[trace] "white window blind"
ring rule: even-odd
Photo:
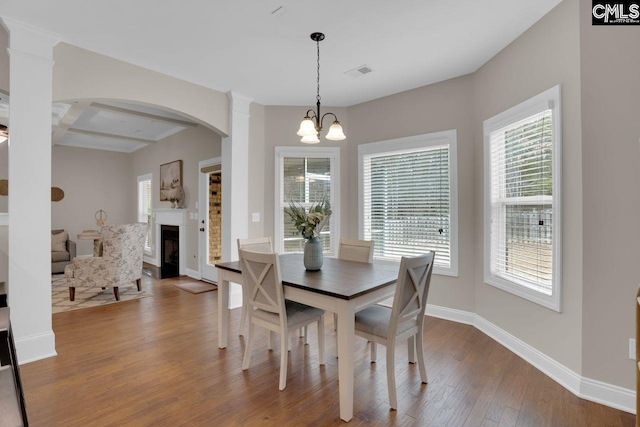
[[[303,252],[305,240],[301,235],[288,215],[283,210],[289,207],[289,201],[307,209],[323,200],[331,201],[331,158],[285,157],[283,161],[283,175],[284,197],[282,201],[283,235],[283,252]],[[324,251],[328,253],[331,249],[331,223],[334,218],[330,218],[329,223],[322,228],[320,238]]]
[[[436,264],[447,267],[450,265],[450,224],[449,207],[450,203],[449,180],[449,147],[441,146],[407,152],[364,156],[363,169],[364,173],[365,239],[374,241],[374,258],[398,261],[401,257],[424,253],[431,250],[436,250]]]
[[[151,252],[151,210],[151,177],[147,175],[138,178],[138,222],[143,222],[148,224],[148,231],[145,243],[145,252]]]
[[[491,270],[492,274],[514,281],[551,296],[552,268],[552,227],[553,201],[551,152],[552,144],[551,110],[546,110],[490,134],[491,154],[491,188],[492,222],[491,243],[492,257]]]
[[[434,270],[435,274],[457,275],[457,197],[456,172],[456,131],[452,130],[388,141],[359,145],[361,238],[374,241],[374,258],[381,261],[398,262],[401,257],[421,254],[432,250],[436,252]]]
[[[485,122],[485,162],[487,177],[485,181],[485,242],[488,248],[485,257],[485,281],[491,284],[546,306],[560,311],[560,267],[559,192],[560,166],[559,147],[559,87],[556,87]]]
[[[338,149],[327,149],[276,147],[276,218],[275,230],[277,238],[275,243],[275,249],[279,252],[303,252],[305,240],[296,228],[289,216],[285,214],[284,209],[289,207],[290,202],[308,208],[324,200],[329,202],[333,212],[328,223],[323,228],[320,237],[325,255],[333,256],[339,222],[339,207],[336,202],[339,198],[338,194],[339,176],[338,170],[339,166]]]

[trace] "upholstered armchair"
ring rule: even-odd
[[[57,230],[52,230],[52,247],[51,256],[52,274],[63,273],[66,266],[70,264],[73,259],[76,255],[76,243],[68,238],[68,233],[64,230],[61,229]]]
[[[141,288],[141,282],[143,254],[148,225],[144,223],[137,223],[133,224],[113,225],[105,225],[101,227],[102,243],[102,257],[74,258],[71,264],[65,268],[65,274],[69,288],[70,300],[75,301],[75,287],[101,287],[105,289],[109,287],[113,288],[115,299],[120,301],[119,287],[129,285],[135,281],[139,292]]]

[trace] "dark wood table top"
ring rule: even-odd
[[[294,254],[280,254],[279,259],[283,285],[302,289],[342,299],[349,300],[392,284],[397,281],[399,266],[380,264],[372,264],[341,260],[336,258],[324,257],[323,265],[320,271],[306,271],[303,262],[303,254],[296,253]],[[242,273],[240,261],[233,261],[214,264],[218,268],[238,273]]]

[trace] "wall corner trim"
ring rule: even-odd
[[[186,275],[191,278],[198,280],[201,280],[202,278],[202,277],[199,270],[194,270],[187,268],[186,271]]]
[[[426,310],[426,315],[473,326],[507,348],[515,354],[519,356],[578,397],[630,413],[636,414],[636,391],[584,377],[526,343],[483,318],[475,313],[428,304]]]

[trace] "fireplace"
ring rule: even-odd
[[[153,214],[155,225],[155,237],[154,242],[155,248],[154,253],[155,257],[151,263],[161,268],[161,277],[172,277],[186,275],[186,260],[187,248],[186,244],[187,234],[187,209],[153,209]],[[170,275],[164,275],[162,268],[167,250],[171,252],[168,259],[174,268],[177,268],[177,273]],[[172,225],[173,232],[168,239],[171,241],[165,244],[163,240],[163,227]],[[173,264],[177,262],[177,267]]]
[[[179,277],[180,259],[180,232],[178,226],[168,225],[161,225],[161,266],[160,273],[161,279],[175,277]]]

